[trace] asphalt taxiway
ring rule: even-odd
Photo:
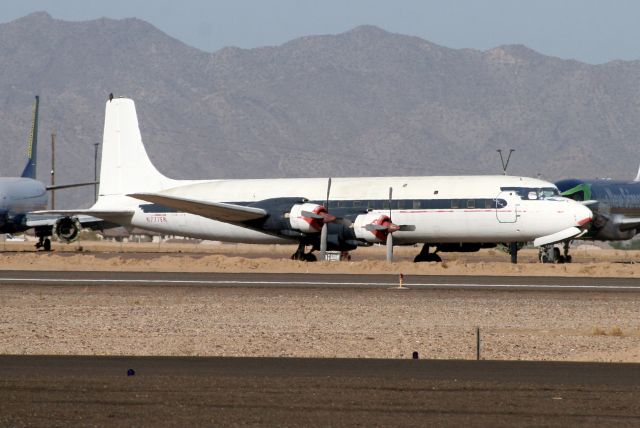
[[[377,275],[263,273],[198,273],[176,272],[130,272],[78,271],[0,271],[0,285],[77,285],[81,286],[100,285],[115,285],[221,287],[300,288],[353,289],[371,289],[392,288],[400,286],[399,274]],[[559,291],[640,292],[640,281],[635,278],[563,277],[511,276],[453,276],[411,275],[403,277],[403,285],[408,288],[417,290],[426,289],[451,289]]]
[[[532,426],[637,426],[640,422],[640,364],[464,361],[238,358],[0,356],[0,426],[242,426],[461,426]]]

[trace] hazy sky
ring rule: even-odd
[[[47,11],[55,18],[74,21],[105,17],[114,18],[135,17],[145,20],[172,36],[192,46],[211,52],[226,46],[247,48],[280,44],[297,37],[313,34],[333,34],[343,32],[359,25],[372,24],[393,32],[417,36],[448,47],[486,49],[505,44],[523,44],[545,54],[592,63],[600,63],[616,59],[640,59],[640,0],[440,0],[219,0],[2,0],[0,22],[7,22],[35,11]]]

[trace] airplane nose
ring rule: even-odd
[[[575,214],[576,226],[583,228],[591,222],[593,218],[593,214],[591,210],[585,206],[576,202],[574,202],[576,205],[575,210]]]

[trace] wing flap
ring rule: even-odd
[[[217,202],[204,201],[152,193],[136,193],[127,195],[127,196],[149,202],[158,204],[184,212],[197,215],[214,220],[230,223],[241,223],[246,221],[255,220],[266,217],[269,214],[264,209],[233,204]]]

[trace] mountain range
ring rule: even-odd
[[[510,174],[542,177],[551,180],[572,177],[634,178],[640,163],[640,61],[617,61],[596,65],[546,56],[520,45],[501,46],[485,51],[446,48],[416,37],[390,33],[374,26],[361,26],[341,34],[306,36],[280,45],[252,49],[226,48],[210,53],[190,47],[137,18],[66,22],[40,12],[0,25],[0,141],[3,147],[0,175],[18,175],[23,167],[34,95],[40,95],[39,178],[48,183],[50,167],[50,134],[56,133],[56,183],[93,180],[95,143],[101,143],[105,103],[109,93],[135,99],[143,138],[151,159],[162,172],[173,178],[225,178],[408,175],[492,174],[503,172],[496,149],[515,149],[508,170]],[[93,188],[60,191],[56,194],[57,208],[88,206],[93,200]]]

